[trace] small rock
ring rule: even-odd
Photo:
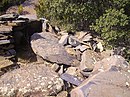
[[[80,80],[76,77],[72,75],[65,73],[63,73],[60,77],[64,80],[72,84],[77,86],[81,84],[82,81]]]
[[[63,74],[64,70],[63,64],[62,66],[61,64],[60,69],[58,72],[59,75]]]
[[[71,36],[70,35],[68,42],[69,44],[75,47],[79,45],[80,45],[80,43],[75,37]]]
[[[110,56],[114,55],[114,54],[113,50],[106,50],[102,52],[101,51],[101,56],[104,58],[110,57]]]
[[[58,32],[58,35],[65,36],[63,35],[68,35],[67,31],[65,30],[63,31]]]
[[[57,64],[55,63],[51,66],[52,70],[57,71],[58,70],[60,66]]]
[[[66,72],[67,74],[74,75],[76,76],[77,74],[77,67],[69,67]]]
[[[87,42],[92,40],[92,36],[89,34],[85,35],[81,40],[84,42]]]
[[[76,59],[79,61],[81,61],[81,57],[82,53],[78,50],[76,48]]]
[[[82,52],[89,48],[89,46],[83,45],[78,45],[78,46],[74,48],[77,49],[78,49]]]
[[[63,91],[59,93],[58,94],[56,97],[68,97],[68,92],[67,91]]]
[[[101,53],[104,49],[101,42],[100,41],[97,45],[97,50],[98,48]]]
[[[57,26],[54,27],[54,28],[57,33],[61,31],[59,27]]]
[[[67,44],[69,35],[63,35],[59,41],[59,44],[66,45]]]
[[[88,32],[86,32],[80,31],[82,32],[76,32],[79,34],[78,39],[82,39]]]
[[[65,49],[67,52],[68,53],[75,56],[76,55],[76,51],[72,48],[68,47],[65,47]]]

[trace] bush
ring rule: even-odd
[[[124,10],[122,9],[118,10],[114,9],[110,9],[106,10],[106,13],[102,14],[104,15],[99,17],[101,18],[97,19],[96,20],[95,26],[93,23],[91,27],[91,28],[101,35],[101,36],[106,42],[106,44],[110,44],[114,46],[115,45],[121,45],[126,41],[123,41],[125,37],[130,34],[126,27],[127,26],[129,21],[128,20],[128,16],[124,14]]]
[[[84,30],[89,29],[89,25],[93,22],[95,22],[95,20],[104,14],[104,12],[110,8],[115,8],[120,10],[122,8],[126,7],[130,1],[128,0],[104,0],[85,0],[39,0],[39,5],[37,7],[37,12],[39,16],[39,17],[43,17],[43,16],[51,21],[51,23],[55,25],[55,24],[60,26],[64,29],[77,30]]]
[[[60,26],[61,28],[71,30],[83,30],[88,27],[89,24],[96,19],[97,15],[97,10],[95,10],[96,8],[94,7],[97,7],[92,5],[94,5],[91,1],[91,3],[86,2],[86,0],[81,0],[83,1],[79,0],[40,0],[39,3],[39,5],[37,7],[37,12],[40,17],[44,17],[43,16],[51,21],[51,23],[55,25],[55,24]]]

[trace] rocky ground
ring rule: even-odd
[[[96,36],[95,36],[90,32],[84,32],[84,31],[73,33],[68,33],[65,31],[61,31],[55,27],[52,28],[49,24],[49,28],[45,28],[43,25],[43,31],[39,33],[34,33],[31,37],[30,44],[26,47],[22,47],[19,52],[17,52],[18,61],[19,67],[12,70],[7,70],[6,73],[2,73],[0,77],[0,97],[129,97],[130,93],[130,64],[121,56],[116,54],[111,50],[107,50],[103,48],[103,41]],[[8,60],[7,64],[2,58],[0,61],[0,66],[9,64],[13,64]],[[28,5],[27,1],[23,4]]]

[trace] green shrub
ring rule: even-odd
[[[128,22],[128,16],[124,14],[124,10],[123,9],[119,10],[113,9],[107,9],[105,15],[104,13],[102,17],[101,15],[99,19],[96,19],[96,23],[94,26],[94,24],[90,27],[102,36],[101,37],[105,40],[106,40],[106,42],[110,44],[114,44],[114,45],[124,37],[127,35],[128,35],[129,32],[125,31],[128,30],[124,28],[128,25],[129,20]]]
[[[80,0],[39,0],[39,5],[37,7],[37,12],[40,17],[44,17],[50,20],[52,24],[54,24],[55,26],[55,24],[60,26],[61,28],[71,30],[82,30],[86,28],[87,28],[87,27],[92,21],[96,19],[97,15],[97,10],[95,10],[96,8],[96,6],[92,6],[95,4],[91,3],[93,2],[89,3],[83,0],[82,1]]]
[[[40,17],[44,17],[50,20],[52,24],[57,25],[58,25],[64,29],[77,30],[88,30],[89,25],[93,22],[95,22],[95,20],[104,14],[105,10],[108,10],[110,8],[120,9],[126,7],[130,1],[128,0],[104,0],[85,0],[39,0],[39,5],[37,7],[37,12],[39,16]]]

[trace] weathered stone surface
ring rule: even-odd
[[[44,32],[40,33],[34,33],[36,34],[32,35],[32,39],[31,44],[33,51],[44,59],[49,61],[52,62],[59,64],[62,64],[71,65],[72,62],[73,64],[73,60],[74,58],[72,56],[67,53],[62,45],[58,44],[58,39],[54,36],[55,35],[50,33]]]
[[[80,43],[74,36],[70,36],[68,40],[68,43],[73,46],[75,47],[76,46],[80,45]]]
[[[56,97],[68,97],[68,92],[67,91],[63,91],[59,93]]]
[[[21,15],[17,18],[20,19],[26,19],[33,20],[37,20],[38,19],[36,15]]]
[[[129,97],[130,93],[130,65],[126,62],[124,58],[120,56],[111,56],[110,58],[106,58],[101,61],[97,62],[95,66],[95,68],[93,72],[93,75],[88,78],[90,79],[85,80],[81,85],[73,90],[72,89],[71,96],[72,97]]]
[[[84,42],[88,42],[88,41],[92,40],[92,36],[90,34],[86,34],[88,35],[83,36],[81,40]]]
[[[5,14],[0,16],[0,20],[13,20],[18,17],[18,14]]]
[[[74,48],[77,49],[78,49],[82,52],[89,48],[89,46],[85,45],[78,45],[78,46]]]
[[[65,50],[70,54],[75,56],[76,55],[76,51],[71,47],[65,47]]]
[[[100,60],[100,55],[99,57],[98,53],[95,52],[90,50],[85,50],[87,51],[84,51],[81,57],[81,62],[79,67],[81,71],[82,70],[88,68],[89,69],[93,69],[94,67],[94,63]]]
[[[75,76],[65,73],[63,73],[60,77],[64,80],[68,82],[77,86],[81,84],[82,81]],[[73,96],[72,95],[72,97],[73,97]]]
[[[65,45],[67,44],[69,35],[63,35],[59,41],[60,44]]]
[[[7,32],[8,33],[12,31],[12,27],[10,26],[1,25],[0,28],[0,33],[3,33],[1,32],[6,33]]]
[[[98,43],[97,44],[97,50],[98,48],[101,53],[104,49],[103,46],[101,42],[100,42]]]
[[[12,64],[14,63],[10,61],[11,60],[6,59],[2,56],[0,56],[0,68],[3,68]]]
[[[56,73],[48,67],[47,67],[43,64],[31,64],[25,67],[21,67],[21,68],[7,73],[2,76],[1,75],[0,82],[0,96],[9,97],[18,97],[20,96],[18,95],[23,95],[19,97],[21,97],[25,96],[29,96],[29,95],[37,93],[41,93],[42,97],[44,97],[46,95],[53,95],[61,90],[63,85],[63,81],[59,78],[58,74]]]
[[[78,39],[82,39],[88,32],[81,31],[76,33],[78,38]]]
[[[107,58],[113,55],[114,55],[114,54],[113,50],[106,50],[102,52],[101,51],[101,55],[103,58]]]
[[[66,72],[68,74],[75,76],[77,75],[78,68],[76,67],[69,67]]]

